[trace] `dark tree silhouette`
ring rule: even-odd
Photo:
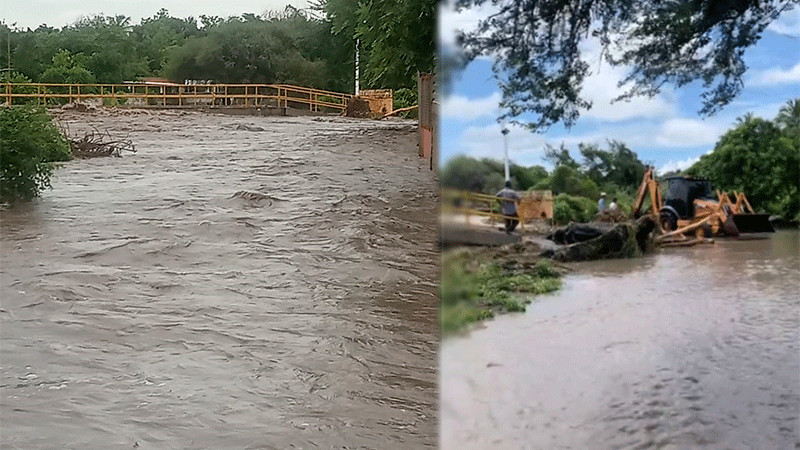
[[[460,34],[459,40],[468,61],[480,55],[493,55],[496,59],[494,68],[502,93],[503,118],[515,118],[524,113],[533,113],[536,118],[526,125],[538,131],[559,122],[568,127],[573,125],[582,111],[593,105],[581,95],[581,87],[590,71],[590,65],[581,51],[581,44],[591,38],[599,39],[603,49],[603,59],[611,65],[630,67],[629,73],[619,82],[628,89],[618,100],[644,95],[654,97],[667,82],[678,87],[700,80],[704,86],[702,115],[711,115],[732,100],[742,89],[742,76],[748,68],[743,60],[744,51],[758,41],[766,27],[783,12],[796,7],[799,0],[495,0],[497,12],[480,22],[476,30]],[[455,0],[459,9],[485,4],[487,0]]]

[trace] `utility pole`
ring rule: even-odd
[[[359,95],[359,58],[359,53],[360,39],[356,39],[355,60],[355,96]]]
[[[504,161],[505,181],[510,181],[509,167],[508,146],[508,142],[507,135],[509,134],[509,130],[504,123],[501,132],[503,134],[504,144]]]
[[[7,67],[9,80],[10,80],[11,72],[11,68],[10,47],[10,39],[11,27],[8,28],[7,39]],[[15,22],[12,26],[16,26]]]

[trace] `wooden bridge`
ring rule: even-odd
[[[74,102],[90,102],[106,106],[133,107],[166,107],[173,108],[216,107],[251,108],[255,107],[278,108],[292,108],[323,112],[339,112],[345,109],[352,95],[348,94],[285,84],[204,84],[142,83],[138,82],[118,84],[66,84],[44,83],[3,83],[0,95],[10,105],[29,103],[32,99],[41,105],[61,105]]]

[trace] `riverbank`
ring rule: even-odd
[[[548,259],[539,257],[540,249],[536,246],[529,243],[520,243],[497,248],[457,248],[443,251],[442,258],[441,303],[440,321],[443,335],[451,335],[468,328],[470,324],[493,317],[497,314],[525,311],[527,305],[533,301],[535,296],[555,291],[561,287],[560,275],[565,271],[563,266],[556,268]]]

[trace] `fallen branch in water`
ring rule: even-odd
[[[112,136],[108,130],[102,132],[93,127],[92,130],[85,132],[82,137],[71,137],[68,128],[62,126],[62,132],[69,143],[72,155],[77,158],[84,158],[105,157],[110,156],[121,157],[123,151],[136,152],[134,144],[127,136],[122,138],[116,138]]]

